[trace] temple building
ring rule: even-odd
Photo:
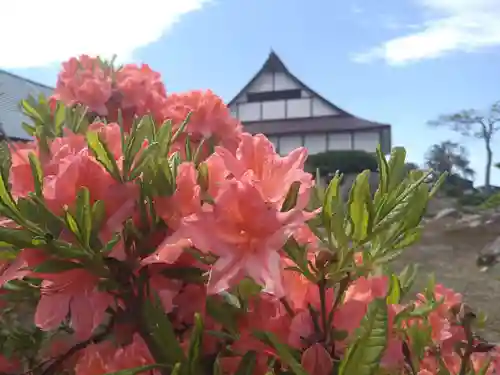
[[[369,121],[358,117],[338,107],[307,86],[290,72],[275,52],[271,52],[262,67],[241,91],[229,102],[229,106],[234,116],[240,120],[247,131],[254,134],[263,133],[274,143],[279,153],[286,154],[298,147],[305,146],[311,154],[332,150],[361,150],[374,153],[379,143],[383,152],[389,154],[391,147],[391,125]]]
[[[26,99],[30,96],[38,97],[41,93],[48,97],[52,94],[53,88],[42,84],[19,76],[0,69],[0,140],[5,133],[10,139],[17,140],[27,140],[29,137],[21,126],[23,122],[31,123],[28,118],[24,115],[19,107],[21,100]]]

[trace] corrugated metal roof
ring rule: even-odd
[[[29,137],[22,128],[22,122],[28,120],[22,113],[19,107],[19,102],[24,99],[30,96],[37,96],[42,93],[47,96],[52,95],[53,88],[48,86],[0,69],[0,122],[6,135],[9,137],[25,139],[29,139]]]

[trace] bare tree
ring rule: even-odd
[[[475,109],[465,110],[454,114],[444,115],[440,116],[437,120],[430,121],[428,125],[435,126],[446,126],[459,133],[464,136],[477,138],[483,140],[486,151],[485,176],[485,189],[490,190],[491,171],[493,159],[492,141],[496,132],[500,129],[500,101],[494,104],[484,113]]]

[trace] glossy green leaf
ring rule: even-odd
[[[257,356],[255,351],[248,351],[242,358],[234,375],[253,375],[256,363]]]
[[[357,241],[361,241],[365,239],[371,231],[374,213],[373,210],[369,182],[370,171],[366,170],[357,176],[356,180],[354,182],[350,192],[350,196],[348,204],[349,212],[349,216],[354,227],[352,234],[353,239]]]
[[[411,263],[410,263],[403,269],[399,275],[399,280],[401,288],[402,294],[401,292],[403,298],[411,289],[412,288],[418,272],[418,265]]]
[[[0,227],[0,238],[2,242],[12,245],[18,248],[40,247],[44,244],[37,241],[37,237],[31,232],[23,229],[15,229],[3,227]]]
[[[169,268],[165,268],[161,271],[162,275],[168,278],[176,280],[180,280],[191,283],[203,283],[205,280],[204,273],[206,272],[201,269],[196,267],[173,267]]]
[[[399,304],[401,299],[401,289],[400,282],[397,276],[393,274],[391,274],[389,292],[387,298],[387,304]]]
[[[34,268],[34,272],[39,273],[57,273],[82,268],[82,264],[77,263],[68,261],[58,260],[48,260]]]
[[[34,98],[30,97],[31,98],[21,100],[20,105],[22,110],[27,116],[40,123],[41,123],[45,122],[43,118],[34,106],[30,102],[34,101]]]
[[[392,151],[388,164],[389,168],[389,178],[388,191],[391,191],[395,189],[397,185],[399,185],[406,175],[406,168],[405,164],[406,156],[406,150],[402,147],[395,147]]]
[[[277,337],[273,333],[269,332],[259,332],[258,338],[264,342],[272,346],[276,351],[281,361],[289,367],[293,374],[298,375],[312,375],[308,374],[299,362],[294,356],[287,345],[281,343]]]
[[[18,217],[19,219],[20,213],[12,196],[9,190],[7,181],[4,178],[4,173],[0,173],[0,204],[6,208],[11,215],[10,217],[13,219]]]
[[[376,374],[386,347],[388,339],[388,313],[386,301],[382,299],[377,299],[370,304],[367,312],[356,334],[357,338],[349,348],[344,358],[342,359],[339,370],[339,375],[371,375]]]
[[[430,192],[429,191],[429,196],[430,198],[434,197],[437,192],[442,186],[445,182],[448,176],[448,173],[446,172],[440,175],[438,179],[434,184]]]
[[[35,192],[37,196],[42,197],[43,197],[43,171],[41,166],[40,161],[36,155],[32,152],[30,152],[29,157],[28,155],[33,178]]]
[[[30,136],[34,136],[36,133],[36,128],[34,126],[30,125],[25,122],[22,122],[22,127],[25,132]]]
[[[96,158],[103,166],[116,180],[121,181],[121,175],[115,159],[113,155],[107,146],[106,143],[101,140],[98,132],[90,131],[86,133],[87,142],[89,147],[94,153]]]
[[[379,177],[380,175],[379,183],[379,187],[378,192],[382,195],[386,194],[388,190],[389,184],[389,166],[385,157],[381,150],[380,145],[379,145],[376,150],[379,170]]]
[[[182,363],[185,359],[184,353],[179,343],[169,318],[164,312],[158,297],[156,295],[154,301],[146,298],[143,303],[143,314],[144,318],[142,323],[145,324],[145,328],[151,337],[156,343],[158,348],[164,348],[164,350],[160,353],[165,364],[173,365],[177,363]]]
[[[105,205],[103,201],[99,200],[95,201],[91,208],[92,228],[96,230],[99,230],[104,221],[105,217]]]
[[[64,220],[68,229],[79,239],[81,239],[81,233],[77,222],[74,216],[67,210],[65,210],[64,215]]]
[[[292,183],[292,184],[283,203],[281,210],[283,212],[285,212],[289,211],[295,207],[297,202],[298,195],[300,188],[301,183],[298,181],[296,181]]]
[[[89,190],[85,187],[81,187],[78,192],[76,202],[76,214],[75,218],[78,225],[80,235],[82,241],[82,245],[90,247],[90,240],[92,232],[92,209],[90,199],[90,195]]]
[[[344,219],[345,221],[343,203],[340,194],[340,183],[343,176],[336,174],[329,184],[325,192],[325,196],[322,211],[323,223],[327,232],[328,238],[331,245],[340,248],[348,244],[348,238],[345,232],[344,225]]]
[[[141,152],[132,169],[130,173],[129,180],[134,180],[142,174],[146,169],[151,161],[154,160],[155,156],[160,149],[160,145],[157,143],[152,143]]]
[[[203,322],[200,314],[195,312],[194,319],[194,326],[190,338],[188,353],[187,364],[187,375],[195,375],[199,374],[199,362],[201,354],[202,344],[204,329]]]
[[[232,305],[215,297],[208,297],[206,300],[206,309],[208,314],[216,321],[221,324],[229,331],[233,333],[237,332],[237,319],[240,313],[239,309]]]
[[[127,369],[109,373],[103,374],[106,375],[136,375],[150,373],[151,371],[156,369],[167,368],[167,366],[159,364],[153,364],[151,365],[147,365],[134,368],[131,369]]]
[[[214,362],[212,371],[212,375],[224,375],[222,368],[221,368],[219,356],[218,355]]]
[[[185,119],[181,124],[172,137],[171,142],[172,143],[174,143],[184,132],[189,122],[192,112],[189,112]]]

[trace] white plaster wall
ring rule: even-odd
[[[293,80],[292,80],[290,76],[284,73],[280,72],[274,74],[274,89],[277,91],[284,90],[297,89],[302,88]]]
[[[309,155],[327,151],[327,138],[326,134],[306,134],[304,138],[304,145],[308,150]]]
[[[278,101],[274,101],[262,102],[262,118],[265,120],[285,119],[285,104],[286,106],[285,100],[280,100]]]
[[[306,118],[311,116],[311,111],[310,107],[311,99],[307,98],[302,99],[291,99],[287,100],[286,104],[287,108],[287,113],[286,111],[287,118]]]
[[[273,89],[273,74],[271,73],[264,73],[260,75],[256,78],[256,79],[250,86],[247,90],[247,92],[255,93],[256,92],[265,92],[272,91]]]
[[[279,151],[281,155],[285,155],[289,153],[295,149],[302,146],[302,140],[301,136],[297,135],[289,135],[285,136],[280,136],[279,145]]]
[[[369,152],[375,152],[377,147],[380,142],[380,136],[378,132],[358,132],[354,134],[354,149]]]
[[[334,115],[338,115],[338,112],[336,111],[328,105],[322,100],[316,97],[315,97],[311,100],[313,100],[312,107],[312,115],[315,117],[327,116]]]
[[[328,136],[328,150],[332,151],[333,150],[350,150],[352,146],[351,139],[351,134],[349,133],[329,133]]]
[[[261,119],[260,111],[260,107],[261,103],[259,102],[255,102],[257,103],[247,103],[239,104],[238,107],[238,116],[240,121],[257,121]]]

